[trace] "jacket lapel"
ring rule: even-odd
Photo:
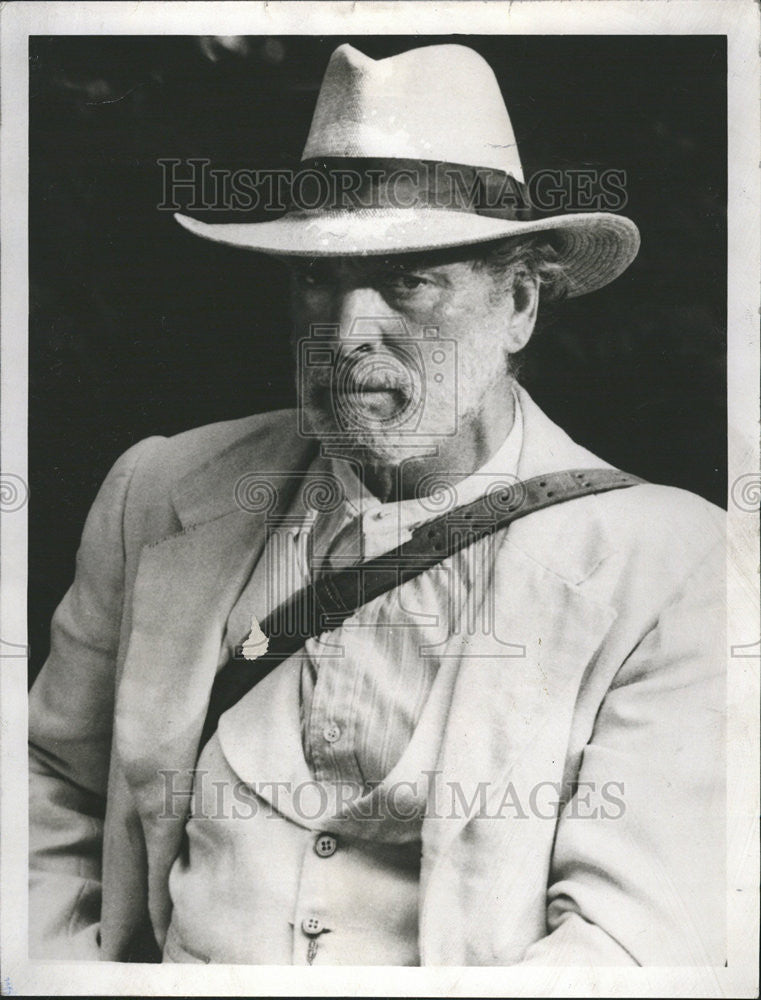
[[[156,932],[161,937],[171,915],[167,887],[168,871],[179,849],[191,790],[199,739],[213,679],[218,667],[227,618],[262,551],[269,524],[287,508],[312,454],[303,441],[281,443],[277,453],[259,442],[256,450],[241,445],[186,475],[174,491],[173,500],[184,530],[142,550],[133,593],[132,627],[116,703],[115,744],[141,820],[147,848],[149,908]]]
[[[469,656],[465,644],[430,793],[429,814],[424,823],[420,926],[422,959],[427,964],[466,964],[468,929],[478,925],[479,914],[462,911],[458,886],[474,866],[458,855],[466,828],[471,861],[473,850],[505,849],[512,835],[523,836],[522,824],[469,820],[482,807],[489,816],[498,809],[510,783],[525,802],[531,788],[562,771],[577,694],[588,666],[615,618],[615,610],[585,592],[584,582],[613,549],[596,515],[596,498],[556,506],[514,523],[500,542],[489,599],[493,601],[492,630],[481,638],[477,656]],[[576,445],[537,408],[523,390],[524,442],[519,469],[520,479],[567,468],[601,466],[606,464]]]
[[[150,912],[157,930],[165,921],[166,875],[178,849],[188,804],[199,735],[219,657],[226,617],[261,551],[264,535],[262,516],[253,517],[233,513],[143,550],[134,592],[133,625],[117,702],[115,742],[142,821],[148,852]],[[161,887],[159,913],[151,889]]]

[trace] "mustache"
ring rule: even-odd
[[[358,358],[345,358],[330,366],[321,366],[312,370],[309,379],[314,388],[344,394],[368,392],[394,391],[408,393],[412,390],[414,382],[413,374],[401,360],[388,355],[365,355]]]

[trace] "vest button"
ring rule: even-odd
[[[314,916],[304,917],[301,924],[302,930],[307,936],[315,936],[320,934],[324,928],[323,922],[317,917]]]
[[[326,858],[331,856],[336,852],[338,844],[335,837],[328,835],[320,835],[316,840],[314,846],[315,853],[322,858]]]
[[[329,743],[334,743],[341,737],[341,728],[336,724],[331,722],[323,731],[323,738]]]

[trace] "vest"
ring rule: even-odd
[[[358,795],[348,786],[314,781],[304,758],[299,720],[299,655],[286,661],[221,718],[219,729],[199,758],[185,843],[170,872],[169,886],[174,907],[163,956],[165,962],[205,962],[239,964],[418,965],[418,902],[420,855],[420,826],[428,795],[428,774],[435,766],[458,666],[457,658],[444,659],[409,746],[385,780],[368,793]]]

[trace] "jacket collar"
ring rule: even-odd
[[[254,429],[220,451],[211,449],[178,480],[171,492],[171,500],[183,527],[187,529],[235,512],[276,515],[284,511],[304,473],[308,469],[317,450],[316,443],[298,433],[298,416],[296,410],[283,410],[257,419]]]
[[[599,498],[594,495],[572,503],[563,503],[515,522],[509,529],[510,542],[555,575],[573,584],[580,584],[615,547],[599,514]],[[577,468],[612,468],[609,464],[576,443],[540,409],[527,392],[521,386],[518,393],[524,417],[524,440],[518,467],[518,479],[525,480],[548,473]],[[581,522],[585,530],[578,530]]]

